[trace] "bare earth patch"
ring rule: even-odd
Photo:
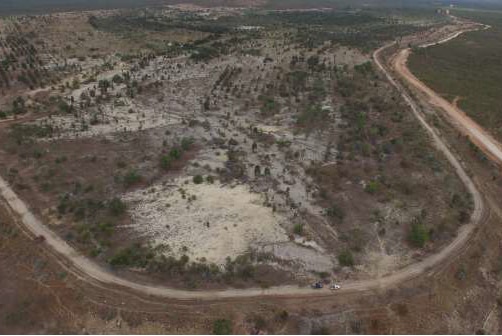
[[[131,204],[130,209],[133,219],[132,227],[141,234],[149,237],[157,244],[168,245],[170,253],[176,256],[187,254],[192,260],[204,258],[208,261],[220,264],[225,262],[226,257],[233,258],[246,252],[255,247],[289,240],[285,231],[280,224],[286,219],[273,212],[272,208],[268,208],[263,205],[264,200],[259,194],[253,193],[244,185],[224,186],[217,183],[213,184],[184,184],[182,179],[177,179],[174,185],[157,186],[149,190],[140,190],[125,195],[124,199]]]

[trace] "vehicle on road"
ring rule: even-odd
[[[44,242],[46,240],[44,236],[42,235],[38,235],[38,236],[34,238],[35,242],[40,243]]]
[[[323,283],[320,281],[318,281],[314,283],[310,286],[314,289],[322,289],[323,287]]]
[[[334,283],[330,285],[330,289],[333,290],[337,290],[341,289],[341,286],[338,284]]]

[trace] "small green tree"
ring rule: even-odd
[[[226,319],[219,319],[214,321],[213,326],[213,334],[218,335],[228,335],[232,334],[232,324],[230,320]]]
[[[379,189],[379,185],[378,181],[371,181],[366,185],[365,190],[365,191],[371,194],[375,194]]]
[[[181,153],[180,149],[176,148],[172,148],[169,153],[169,157],[175,160],[177,160],[181,158]]]
[[[416,222],[412,224],[412,225],[410,234],[409,239],[412,245],[418,248],[423,248],[428,240],[430,239],[429,234],[426,228],[423,224],[419,222]]]
[[[304,231],[304,229],[303,224],[295,224],[295,226],[293,228],[293,232],[297,235],[302,235]]]
[[[141,175],[135,170],[129,170],[124,176],[124,185],[127,187],[129,187],[138,182],[141,180]]]
[[[194,141],[193,138],[183,138],[181,141],[181,147],[184,151],[189,150],[192,145]]]
[[[341,266],[348,266],[350,267],[354,265],[354,259],[352,254],[349,250],[345,250],[341,252],[338,257],[338,260]]]
[[[171,168],[172,162],[173,161],[171,157],[172,156],[167,156],[165,155],[161,157],[160,161],[160,165],[162,169],[167,170]]]
[[[335,218],[341,221],[344,217],[345,215],[343,209],[338,206],[339,205],[333,204],[330,208],[326,209],[326,215],[331,218]]]
[[[114,198],[109,202],[108,206],[110,213],[114,216],[119,216],[125,213],[126,208],[126,204],[119,198],[115,197],[117,198]]]
[[[197,175],[193,177],[193,181],[195,184],[199,184],[203,183],[204,179],[203,178],[201,175]]]
[[[119,74],[116,74],[112,79],[113,83],[118,84],[119,84],[123,83],[124,80],[123,79]]]

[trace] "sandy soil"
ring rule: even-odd
[[[286,218],[273,212],[272,208],[263,206],[265,199],[260,194],[252,193],[246,185],[223,186],[218,183],[210,184],[194,184],[190,179],[177,179],[172,185],[151,187],[156,191],[150,192],[141,190],[125,195],[124,199],[131,204],[130,211],[134,222],[132,226],[137,232],[150,238],[154,244],[162,244],[170,247],[170,253],[178,257],[184,254],[188,255],[191,260],[199,260],[203,258],[209,262],[224,264],[227,257],[232,259],[257,247],[275,243],[288,241],[288,237],[281,224]]]

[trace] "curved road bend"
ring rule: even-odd
[[[211,300],[229,298],[236,298],[266,296],[322,296],[335,295],[339,292],[371,291],[377,289],[385,289],[416,277],[430,271],[444,261],[455,256],[467,243],[476,225],[482,221],[485,209],[483,200],[478,190],[459,162],[433,128],[426,122],[415,103],[398,82],[396,82],[382,64],[379,58],[381,51],[392,45],[387,45],[377,50],[374,54],[375,63],[385,75],[392,85],[396,87],[421,124],[431,136],[436,147],[445,155],[468,190],[473,195],[474,207],[470,223],[461,227],[456,238],[447,246],[439,252],[391,274],[375,279],[344,283],[341,290],[331,291],[327,289],[314,290],[307,287],[289,286],[279,286],[266,289],[258,288],[197,291],[177,289],[161,286],[142,284],[122,278],[82,255],[41,222],[29,209],[25,203],[19,198],[4,179],[0,176],[0,193],[14,213],[19,216],[21,225],[34,236],[44,235],[46,245],[54,252],[68,262],[75,272],[82,275],[82,279],[91,282],[98,282],[105,285],[119,286],[126,290],[131,290],[148,295],[183,300]]]

